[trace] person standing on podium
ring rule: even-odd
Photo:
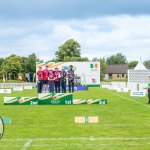
[[[42,67],[39,67],[39,69],[37,73],[37,79],[38,77],[37,83],[38,93],[42,93],[43,82],[43,78]]]
[[[54,73],[54,77],[55,91],[56,93],[60,93],[60,73],[58,68],[56,66]]]
[[[61,78],[60,76],[60,81],[61,85],[62,93],[66,93],[66,80],[67,74],[64,68],[62,68],[62,70],[60,74]]]
[[[68,79],[69,93],[73,92],[72,93],[75,91],[74,90],[74,80],[75,76],[74,72],[73,67],[72,65],[69,66],[70,68],[68,72]]]

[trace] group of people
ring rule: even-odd
[[[72,64],[71,66],[70,64],[68,72],[67,70],[66,72],[64,68],[63,67],[60,71],[57,67],[53,70],[51,69],[50,71],[46,65],[44,70],[42,70],[42,67],[39,67],[39,69],[37,73],[38,82],[37,85],[38,89],[38,93],[41,93],[43,88],[48,94],[48,92],[53,93],[53,92],[60,93],[60,89],[62,93],[66,93],[66,84],[68,80],[68,84],[69,92],[74,92],[74,79],[75,75],[74,72]]]

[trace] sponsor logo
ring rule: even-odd
[[[35,101],[31,101],[30,104],[33,105],[38,105],[38,101],[33,102]]]
[[[71,100],[67,100],[66,99],[65,104],[69,105],[73,103],[72,102]]]
[[[54,104],[60,104],[60,100],[51,100],[51,103]]]
[[[143,95],[143,92],[133,92],[133,95]]]
[[[145,96],[145,91],[131,91],[130,95],[132,96],[143,97]]]

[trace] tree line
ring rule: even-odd
[[[91,60],[90,61],[88,57],[81,57],[81,46],[78,42],[73,39],[70,39],[65,42],[65,43],[58,47],[58,49],[55,53],[55,58],[54,58],[49,61],[54,62],[62,62],[60,61],[67,62],[74,62],[78,61],[82,62],[91,61],[99,61],[101,65],[101,80],[103,80],[105,75],[105,72],[107,65],[118,64],[128,64],[129,69],[130,68],[134,68],[137,64],[139,62],[135,61],[127,62],[127,57],[121,53],[114,54],[107,58],[102,58],[96,57]],[[18,73],[22,73],[23,75],[23,81],[25,77],[25,73],[30,72],[32,78],[34,74],[36,71],[36,62],[39,61],[43,61],[38,58],[37,57],[35,53],[33,53],[26,57],[13,54],[5,58],[0,58],[0,78],[4,77],[2,76],[4,75],[13,80],[17,79],[18,75]],[[146,60],[144,63],[147,68],[150,68],[150,60]]]

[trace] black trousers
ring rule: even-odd
[[[42,80],[38,80],[37,86],[38,90],[38,93],[41,93],[42,91],[43,84]]]
[[[74,81],[72,80],[70,81],[68,81],[69,93],[71,93],[72,92],[73,94],[74,90]]]
[[[54,91],[54,81],[49,81],[49,89],[50,93],[53,93]]]
[[[56,93],[60,93],[60,81],[56,81],[54,82],[55,86],[55,91]]]
[[[148,101],[150,104],[150,88],[148,88],[148,97],[149,101]]]
[[[66,81],[61,81],[61,85],[62,93],[66,93]]]

